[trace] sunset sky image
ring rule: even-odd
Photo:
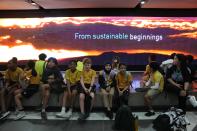
[[[135,55],[135,54],[152,53],[163,55],[169,55],[174,52],[177,53],[182,53],[188,55],[193,55],[196,60],[197,58],[197,17],[123,17],[49,17],[45,18],[0,18],[0,50],[1,54],[0,58],[0,62],[6,62],[13,57],[16,57],[20,60],[37,59],[40,53],[46,53],[48,57],[54,57],[61,59],[80,57],[87,56],[98,56],[106,52],[112,52],[120,53],[122,52]],[[162,40],[158,41],[150,40],[140,40],[142,41],[115,39],[101,39],[97,40],[91,39],[75,39],[75,33],[94,35],[92,34],[115,34],[122,33],[136,35],[157,35],[162,36]]]

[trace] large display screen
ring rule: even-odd
[[[82,59],[85,57],[90,57],[93,61],[93,65],[101,65],[106,62],[110,62],[114,56],[119,56],[122,62],[126,63],[129,65],[143,65],[147,64],[147,57],[153,53],[157,55],[157,60],[161,61],[167,58],[172,53],[182,53],[186,55],[193,55],[196,60],[197,58],[197,17],[118,17],[48,17],[44,18],[0,18],[0,63],[6,62],[13,57],[17,57],[20,60],[38,59],[38,55],[41,53],[45,53],[49,57],[56,57],[59,61],[60,64],[66,64],[71,59]]]

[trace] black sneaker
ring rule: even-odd
[[[84,120],[84,115],[86,114],[81,113],[79,116],[78,120],[80,121]]]
[[[145,116],[149,117],[155,115],[155,112],[153,111],[147,111],[149,112],[145,113]]]
[[[46,112],[41,112],[41,118],[45,120],[47,120],[47,116]]]
[[[113,118],[113,112],[111,111],[109,111],[109,119],[112,120]]]

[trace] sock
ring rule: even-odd
[[[148,110],[151,112],[154,112],[154,110],[152,109]]]
[[[61,112],[65,112],[66,108],[64,107],[63,106]]]
[[[42,109],[42,112],[45,112],[45,109]]]

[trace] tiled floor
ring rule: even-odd
[[[27,112],[27,116],[25,117],[21,120],[17,121],[13,121],[14,116],[12,112],[12,114],[8,119],[0,124],[0,131],[12,131],[10,130],[17,131],[113,131],[112,127],[113,123],[114,122],[105,117],[106,116],[102,113],[91,113],[90,117],[88,119],[85,123],[80,123],[77,121],[78,115],[78,113],[74,113],[70,120],[70,121],[58,118],[55,117],[55,113],[51,112],[47,113],[48,115],[48,121],[44,121],[40,119],[40,113],[36,112]],[[139,131],[154,131],[152,128],[152,121],[159,113],[158,111],[155,116],[151,117],[146,117],[144,116],[144,112],[134,112],[139,118]],[[188,126],[188,131],[197,131],[197,121],[196,123],[197,117],[197,112],[187,112],[187,117],[190,121],[191,125]]]

